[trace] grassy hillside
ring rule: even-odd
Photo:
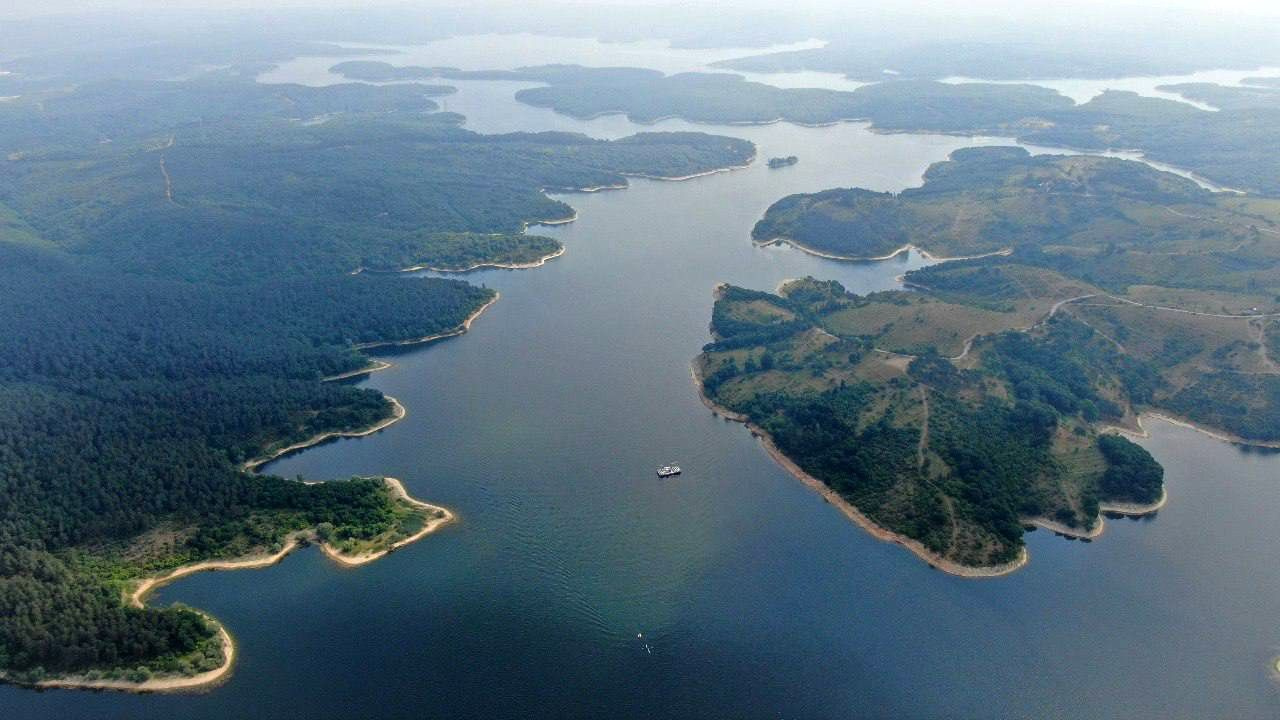
[[[826,253],[858,257],[884,254],[909,243],[941,255],[1002,254],[932,265],[906,274],[906,290],[854,297],[837,284],[807,280],[789,283],[776,295],[735,288],[722,290],[713,313],[714,340],[697,360],[707,397],[762,427],[783,453],[882,527],[917,541],[939,558],[967,566],[991,566],[1010,561],[1022,547],[1020,522],[1035,520],[1086,533],[1106,506],[1148,506],[1161,498],[1161,471],[1149,455],[1121,438],[1100,434],[1109,426],[1135,427],[1138,414],[1152,410],[1185,418],[1250,442],[1280,444],[1280,374],[1275,327],[1280,311],[1280,207],[1275,200],[1210,193],[1183,179],[1133,162],[1092,157],[1032,156],[1017,148],[967,149],[928,169],[923,186],[894,195],[844,188],[786,198],[772,206],[754,230],[757,240],[781,238]]]
[[[847,294],[837,283],[794,281],[773,295],[731,287],[722,289],[715,305],[712,328],[716,338],[697,360],[705,394],[718,404],[745,416],[768,433],[778,449],[881,526],[919,542],[939,557],[961,565],[982,567],[1004,564],[1018,557],[1025,520],[1040,517],[1085,533],[1097,524],[1100,502],[1151,503],[1160,497],[1161,472],[1148,454],[1120,439],[1099,439],[1097,423],[1123,421],[1135,401],[1128,393],[1128,377],[1145,372],[1084,324],[1061,315],[1028,330],[1013,329],[1028,319],[1031,302],[1045,307],[1079,289],[1070,280],[1049,275],[1043,295],[1023,299],[1006,309],[983,309],[965,330],[980,334],[971,348],[956,337],[953,325],[937,319],[971,313],[975,307],[917,293],[894,292],[862,297]],[[935,348],[948,345],[966,347],[955,361],[936,354]],[[905,325],[913,348],[904,347],[899,325]],[[1032,268],[1016,268],[1013,273],[1045,274]]]

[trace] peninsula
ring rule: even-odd
[[[908,272],[904,290],[855,297],[834,282],[790,281],[773,294],[728,286],[718,289],[711,327],[715,337],[694,364],[701,391],[713,407],[754,427],[798,475],[819,487],[861,524],[900,542],[945,571],[967,575],[1011,571],[1022,556],[1024,526],[1035,525],[1086,539],[1100,533],[1102,513],[1139,514],[1156,511],[1165,501],[1161,468],[1145,451],[1113,430],[1139,431],[1143,413],[1168,415],[1242,442],[1269,445],[1280,443],[1280,366],[1272,359],[1280,344],[1270,330],[1280,315],[1280,202],[1210,193],[1183,179],[1134,162],[1069,156],[1031,156],[1021,149],[967,149],[928,170],[923,187],[894,195],[851,189],[788,197],[772,206],[755,229],[757,240],[782,239],[820,252],[855,257],[876,256],[910,244],[936,254],[978,256]]]
[[[146,588],[200,569],[259,566],[310,540],[344,565],[368,562],[446,523],[449,512],[407,497],[400,485],[380,478],[301,481],[252,472],[268,460],[328,438],[376,433],[404,416],[405,408],[376,390],[330,380],[353,378],[381,367],[361,350],[456,337],[497,298],[496,291],[457,280],[364,272],[426,266],[456,272],[479,266],[534,267],[564,250],[558,241],[524,231],[530,223],[568,221],[574,210],[545,194],[551,190],[625,186],[630,176],[681,178],[743,165],[756,155],[751,142],[701,133],[644,133],[612,141],[565,133],[483,135],[464,130],[461,116],[438,112],[432,97],[449,89],[422,85],[269,86],[233,68],[188,79],[60,82],[4,105],[0,120],[0,305],[0,418],[5,496],[0,513],[0,679],[23,685],[168,691],[219,681],[234,661],[231,634],[198,609],[140,605]]]

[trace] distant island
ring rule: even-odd
[[[768,167],[774,169],[785,167],[797,164],[799,160],[798,156],[790,155],[792,156],[770,158],[767,163]]]
[[[810,126],[865,119],[879,131],[1001,135],[1036,144],[1095,150],[1139,149],[1149,158],[1184,168],[1225,186],[1280,197],[1280,147],[1271,140],[1279,131],[1280,86],[1271,78],[1251,78],[1243,86],[1222,86],[1205,83],[1162,86],[1166,90],[1222,109],[1214,113],[1182,102],[1110,90],[1080,105],[1051,89],[1031,84],[957,83],[902,77],[846,91],[811,88],[779,88],[728,73],[680,73],[671,75],[640,68],[595,68],[572,65],[547,65],[500,71],[463,71],[452,68],[400,67],[376,61],[356,61],[333,66],[350,78],[372,80],[437,78],[537,81],[546,86],[521,89],[515,96],[522,102],[583,119],[622,112],[635,122],[651,123],[673,116],[695,122],[735,124],[786,121]]]
[[[1280,446],[1280,338],[1271,330],[1280,313],[1280,201],[1209,193],[1185,179],[1130,161],[1074,156],[1031,156],[1019,148],[966,149],[929,169],[923,186],[894,195],[853,189],[794,196],[775,203],[756,227],[757,240],[784,239],[827,255],[879,257],[910,246],[947,256],[980,255],[907,273],[905,290],[855,297],[835,283],[807,279],[787,283],[774,294],[727,286],[719,289],[711,323],[715,338],[694,364],[702,392],[713,408],[756,427],[792,471],[825,492],[866,528],[900,542],[949,573],[982,575],[1011,571],[1023,561],[1022,527],[1028,523],[1086,539],[1100,533],[1102,513],[1151,513],[1163,503],[1162,471],[1148,453],[1111,431],[1140,432],[1143,413],[1160,414],[1202,426],[1222,438]]]
[[[1206,100],[1222,110],[1212,112],[1168,99],[1139,96],[1133,92],[1108,91],[1080,105],[1048,88],[1028,84],[956,83],[902,79],[871,84],[849,92],[810,88],[778,88],[726,73],[684,73],[671,75],[631,68],[588,68],[572,66],[544,66],[505,72],[501,78],[545,82],[546,86],[518,90],[518,100],[582,119],[609,113],[623,113],[636,122],[654,122],[671,116],[704,123],[767,123],[781,120],[810,126],[865,119],[878,131],[1002,135],[1030,143],[1092,150],[1137,149],[1151,159],[1184,168],[1222,185],[1261,194],[1280,196],[1280,146],[1272,141],[1280,129],[1276,113],[1280,87],[1264,82],[1248,87],[1209,86],[1183,89],[1189,98]]]

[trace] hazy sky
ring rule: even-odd
[[[941,0],[897,0],[878,2],[863,2],[843,0],[794,0],[785,6],[798,10],[840,8],[851,14],[861,7],[889,7],[899,11],[920,10],[943,15],[966,14],[1031,14],[1041,12],[1060,13],[1073,10],[1095,13],[1189,10],[1219,15],[1225,12],[1255,15],[1280,15],[1280,2],[1272,0],[971,0],[962,4]],[[376,6],[393,6],[472,5],[454,0],[430,0],[415,2],[399,0],[216,0],[9,0],[0,14],[12,16],[125,9],[252,9],[294,7],[353,8]],[[557,0],[558,4],[597,5],[691,5],[687,0]],[[773,0],[727,0],[716,4],[724,7],[778,9],[779,5]],[[539,3],[528,0],[487,0],[482,4],[526,7]]]

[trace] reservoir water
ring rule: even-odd
[[[1144,444],[1166,467],[1170,502],[1154,519],[1109,521],[1104,536],[1092,543],[1070,542],[1041,531],[1029,534],[1030,566],[998,580],[965,580],[942,574],[898,547],[876,541],[777,466],[743,427],[715,417],[697,400],[688,365],[706,341],[714,285],[723,281],[766,290],[793,276],[837,279],[858,293],[896,287],[895,277],[922,262],[915,256],[868,264],[837,263],[782,247],[754,248],[749,229],[769,204],[786,194],[839,186],[897,190],[919,183],[922,170],[958,147],[1009,141],[928,135],[882,135],[852,122],[825,128],[696,126],[756,141],[761,157],[797,154],[799,165],[771,171],[762,164],[682,182],[634,181],[627,190],[560,196],[579,210],[576,223],[533,230],[563,240],[567,253],[538,270],[473,272],[467,279],[501,290],[502,298],[464,336],[389,356],[395,367],[362,381],[403,401],[407,419],[371,437],[329,443],[271,464],[266,471],[323,480],[372,473],[401,477],[413,495],[453,508],[460,522],[359,570],[339,568],[310,548],[267,570],[200,574],[160,590],[153,603],[184,602],[216,614],[237,638],[241,658],[226,685],[195,696],[143,696],[0,688],[0,713],[9,718],[455,717],[460,718],[906,718],[1007,717],[1272,718],[1280,714],[1280,689],[1268,667],[1280,649],[1280,564],[1273,559],[1280,508],[1280,455],[1232,446],[1184,428],[1153,421]],[[477,131],[558,128],[611,137],[645,129],[614,116],[583,123],[514,103],[509,85],[475,83],[449,100]],[[686,470],[680,478],[657,480],[653,469],[674,460]]]

